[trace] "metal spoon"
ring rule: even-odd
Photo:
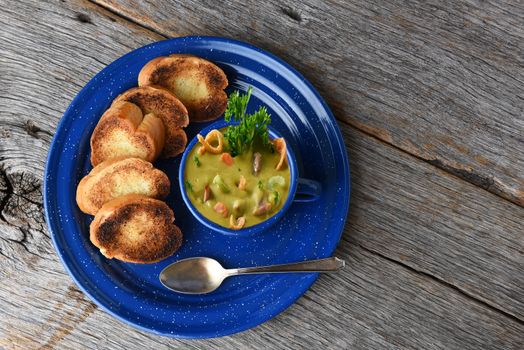
[[[177,292],[188,294],[200,294],[212,292],[220,286],[225,278],[232,276],[243,274],[278,273],[301,272],[329,272],[336,271],[345,266],[345,261],[335,257],[301,262],[268,266],[240,268],[232,269],[224,269],[219,262],[211,258],[201,257],[195,257],[181,260],[166,267],[160,274],[160,281],[167,288]]]

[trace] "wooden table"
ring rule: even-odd
[[[68,1],[0,0],[0,349],[110,349],[368,349],[373,348],[464,349],[523,349],[524,341],[524,3],[520,1],[471,0],[389,1],[228,1],[220,5],[213,2],[181,1],[74,0]],[[101,311],[78,290],[55,255],[44,220],[42,204],[42,178],[46,155],[58,121],[73,97],[99,70],[128,51],[163,38],[197,34],[225,36],[249,42],[277,54],[303,73],[327,100],[339,122],[351,161],[352,193],[349,220],[336,254],[349,262],[343,273],[322,276],[302,298],[282,314],[254,329],[228,337],[200,341],[170,339],[135,330]]]

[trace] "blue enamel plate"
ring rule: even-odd
[[[159,281],[159,274],[167,265],[180,259],[197,256],[206,256],[218,259],[226,268],[286,263],[331,256],[340,239],[349,205],[350,180],[348,159],[343,140],[334,117],[323,100],[309,82],[285,62],[260,49],[242,42],[212,37],[183,37],[151,44],[131,52],[112,63],[95,76],[78,94],[65,113],[58,127],[49,152],[45,174],[44,200],[47,220],[55,248],[65,267],[79,287],[100,307],[121,320],[140,329],[167,336],[185,338],[202,338],[222,336],[242,331],[262,323],[283,311],[305,292],[317,278],[317,274],[289,274],[241,276],[227,279],[217,291],[204,295],[185,295],[166,290]],[[212,61],[224,70],[229,80],[228,94],[237,89],[244,91],[253,85],[253,94],[248,109],[252,111],[264,104],[272,116],[271,127],[284,137],[296,155],[298,176],[322,183],[322,193],[317,201],[306,203],[294,202],[280,220],[265,231],[252,235],[226,235],[208,229],[195,219],[183,202],[178,184],[179,158],[157,161],[156,166],[168,174],[171,180],[171,194],[166,201],[175,212],[176,223],[184,234],[184,244],[175,255],[158,263],[146,265],[125,263],[104,258],[89,240],[89,227],[92,217],[81,213],[75,201],[76,185],[91,169],[89,140],[96,123],[117,95],[137,85],[137,76],[143,65],[153,58],[175,53],[193,54]],[[207,124],[192,124],[186,129],[190,141]]]

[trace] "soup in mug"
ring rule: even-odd
[[[286,144],[283,138],[272,140],[272,150],[255,142],[244,152],[234,157],[226,152],[228,148],[222,133],[225,129],[210,131],[205,137],[198,135],[199,141],[190,152],[186,160],[184,180],[187,195],[194,207],[207,219],[221,226],[233,229],[239,229],[259,224],[277,213],[286,201],[289,193],[290,179],[290,171],[287,162]]]

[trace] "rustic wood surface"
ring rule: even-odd
[[[228,2],[218,9],[211,3],[80,1],[41,2],[25,0],[19,2],[0,0],[0,205],[0,349],[77,349],[81,348],[172,349],[422,348],[433,349],[521,348],[524,341],[524,240],[523,177],[524,171],[523,68],[524,4],[492,2],[366,2],[348,1],[252,4]],[[352,208],[337,254],[348,261],[348,268],[335,275],[322,276],[302,298],[282,314],[260,326],[237,335],[209,340],[173,340],[138,331],[102,312],[76,288],[55,255],[43,217],[41,185],[46,154],[59,119],[72,98],[95,73],[126,52],[165,37],[191,34],[224,35],[252,42],[285,58],[311,80],[333,108],[344,136],[352,165]]]

